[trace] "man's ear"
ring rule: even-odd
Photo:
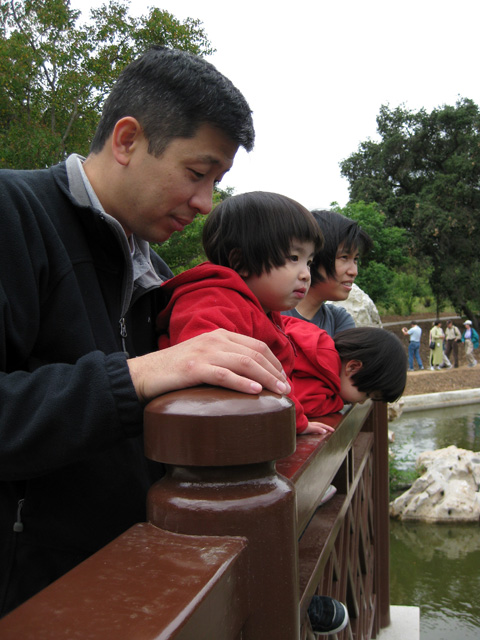
[[[113,156],[118,163],[123,166],[127,166],[131,159],[132,153],[141,138],[144,142],[143,130],[138,120],[130,116],[119,119],[115,125],[112,135],[111,143]]]
[[[355,374],[362,368],[363,364],[360,360],[350,360],[346,362],[345,367],[345,372],[348,377],[350,377]]]

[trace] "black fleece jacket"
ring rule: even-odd
[[[144,520],[146,491],[161,470],[144,459],[142,433],[143,406],[138,401],[128,370],[119,325],[127,264],[119,242],[101,212],[78,205],[69,192],[65,163],[45,171],[0,171],[0,615],[6,613],[113,539],[132,524]],[[124,317],[127,331],[126,348],[131,357],[155,350],[154,321],[161,305],[159,288],[139,294]],[[153,265],[163,279],[172,276],[169,268],[152,252]]]

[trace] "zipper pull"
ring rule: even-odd
[[[13,526],[13,531],[17,533],[23,532],[24,528],[23,522],[21,520],[21,513],[24,502],[24,499],[20,499],[18,502],[17,510],[16,521]]]
[[[129,354],[127,350],[126,345],[125,339],[127,338],[127,334],[125,318],[121,317],[119,322],[120,328],[120,334],[122,341],[122,346],[123,350],[127,357],[128,359],[129,355]]]

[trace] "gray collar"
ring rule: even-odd
[[[126,295],[123,307],[123,316],[128,309],[133,293],[137,288],[146,289],[160,286],[163,282],[154,269],[151,261],[149,243],[133,235],[130,243],[121,224],[111,215],[105,212],[83,168],[84,157],[77,154],[71,154],[66,161],[66,166],[70,192],[80,205],[91,207],[99,212],[102,218],[110,225],[120,244],[128,267],[128,274],[126,280]]]

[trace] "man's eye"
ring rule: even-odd
[[[205,175],[199,172],[194,170],[195,169],[190,169],[191,173],[198,179],[202,179],[204,176]]]

